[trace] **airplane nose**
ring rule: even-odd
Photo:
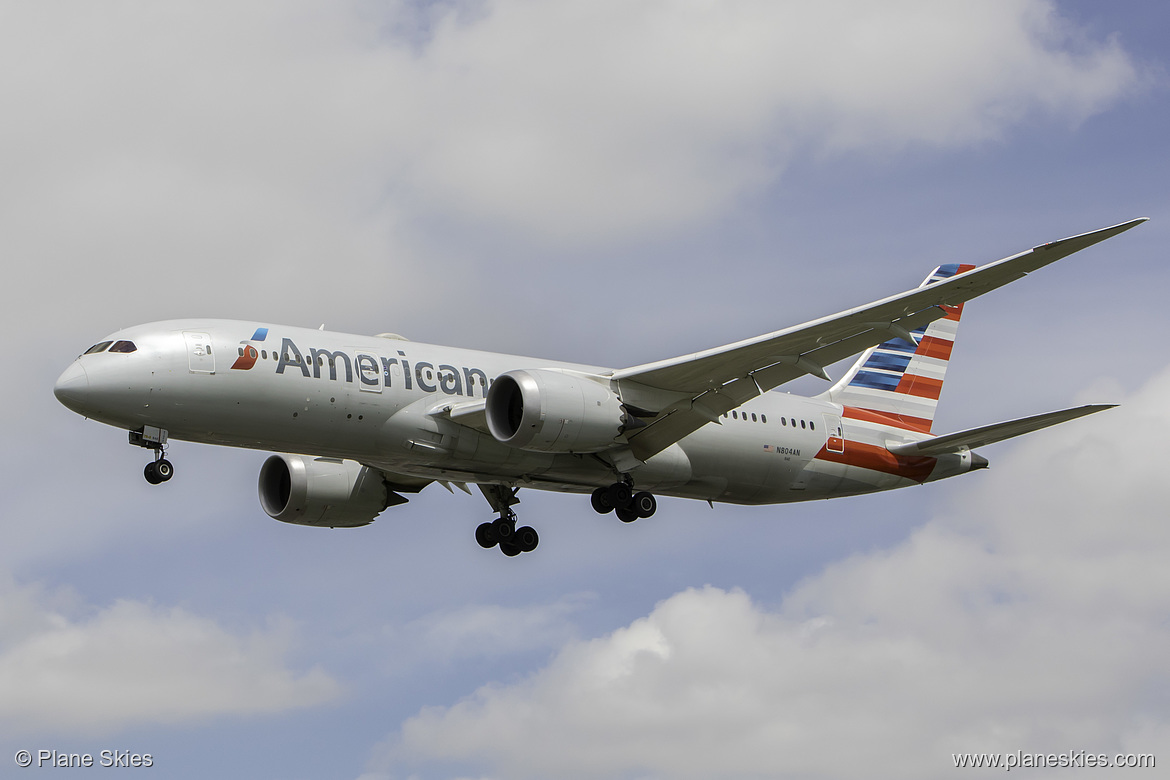
[[[64,406],[78,413],[83,413],[89,393],[89,383],[87,374],[79,362],[74,361],[61,375],[56,382],[54,388],[54,395]]]

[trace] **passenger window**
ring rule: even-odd
[[[104,352],[113,342],[111,341],[106,341],[94,345],[85,352],[86,355]]]
[[[113,344],[109,351],[113,353],[131,353],[136,351],[137,347],[132,341],[120,340]]]
[[[751,416],[753,422],[757,422],[757,415],[754,413],[752,413]]]
[[[735,411],[731,411],[732,419],[738,419],[738,413]]]
[[[815,422],[811,421],[810,420],[809,425],[811,430],[815,430]]]
[[[801,423],[801,427],[802,429],[806,428],[806,424],[804,420],[802,420]]]
[[[268,356],[266,350],[261,350],[261,357],[263,360],[267,360]]]
[[[761,417],[761,422],[765,424],[767,423],[767,420],[766,415],[761,414],[760,419]]]
[[[238,355],[239,357],[243,357],[244,353],[243,347],[239,347],[238,350]]]

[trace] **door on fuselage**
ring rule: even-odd
[[[841,453],[844,451],[844,441],[841,416],[833,414],[823,414],[827,435],[826,451],[830,452]]]
[[[183,333],[189,358],[190,373],[200,373],[213,374],[215,370],[214,356],[210,337],[207,333],[184,331]]]

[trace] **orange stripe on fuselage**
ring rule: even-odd
[[[823,461],[862,468],[903,477],[921,483],[927,479],[935,467],[937,459],[932,457],[895,455],[883,447],[846,440],[843,452],[833,452],[824,447],[816,454],[815,459]]]
[[[844,406],[843,411],[843,417],[850,419],[855,419],[878,424],[902,430],[908,430],[925,433],[930,433],[932,421],[927,419],[878,411],[856,407]]]

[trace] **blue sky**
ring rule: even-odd
[[[149,752],[165,777],[434,778],[936,777],[959,751],[1151,752],[1170,762],[1167,486],[1166,242],[1170,236],[1166,12],[1149,2],[772,3],[536,2],[297,3],[13,5],[0,26],[0,253],[5,265],[3,424],[0,566],[0,762],[22,749]],[[491,514],[482,499],[432,487],[364,529],[331,532],[281,525],[259,510],[254,483],[265,454],[175,443],[176,479],[151,489],[122,433],[70,414],[51,397],[52,382],[77,353],[118,327],[184,315],[238,317],[360,333],[399,332],[418,340],[623,367],[749,337],[910,288],[940,262],[988,262],[1041,243],[1143,215],[1150,223],[968,305],[936,422],[944,432],[1094,400],[1123,408],[986,450],[991,470],[918,489],[815,504],[748,508],[663,499],[655,518],[627,526],[596,515],[580,497],[523,492],[520,517],[541,530],[540,552],[512,559],[478,549],[471,531]]]

